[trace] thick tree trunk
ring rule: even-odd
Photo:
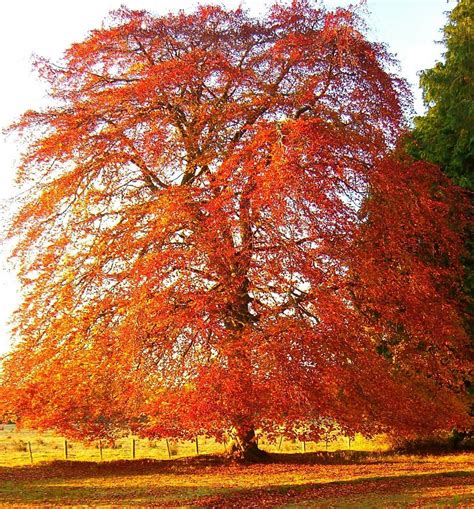
[[[249,462],[260,462],[268,460],[268,453],[258,448],[255,432],[252,426],[246,430],[236,430],[231,434],[233,438],[230,449],[230,455],[236,459]]]

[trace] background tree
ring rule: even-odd
[[[446,48],[443,62],[439,62],[431,69],[421,72],[420,84],[423,90],[424,103],[427,108],[426,114],[415,118],[415,126],[410,144],[410,151],[415,157],[437,164],[457,184],[467,189],[470,194],[472,207],[474,188],[474,57],[473,22],[474,4],[473,0],[459,0],[449,16],[448,22],[444,28],[443,42]],[[472,227],[467,240],[467,255],[464,262],[466,271],[465,288],[470,301],[468,307],[470,317],[468,327],[472,336],[474,332],[474,234]]]
[[[458,184],[474,192],[474,138],[473,127],[474,123],[473,88],[474,65],[473,22],[474,0],[459,0],[449,16],[448,22],[444,29],[443,42],[446,48],[443,62],[439,62],[432,68],[422,72],[420,79],[425,104],[428,108],[426,114],[415,119],[415,128],[414,133],[415,143],[413,150],[420,158],[441,166],[444,172]]]
[[[407,95],[405,84],[387,70],[391,60],[381,45],[368,42],[362,34],[358,17],[350,10],[327,11],[300,0],[288,7],[275,5],[264,20],[251,18],[243,11],[204,6],[192,13],[155,17],[145,12],[122,9],[112,14],[107,25],[68,49],[59,65],[39,59],[36,68],[50,86],[51,106],[43,111],[28,111],[13,128],[30,142],[18,171],[18,182],[29,189],[10,229],[24,291],[24,300],[15,317],[18,344],[3,365],[3,405],[31,426],[56,428],[66,435],[90,439],[133,430],[144,435],[187,437],[201,431],[219,437],[225,429],[232,431],[243,455],[257,453],[251,434],[256,426],[268,432],[322,434],[331,421],[350,434],[395,429],[400,434],[419,433],[467,425],[467,411],[459,388],[468,365],[465,356],[466,338],[458,309],[462,215],[452,218],[460,199],[439,171],[393,151],[404,126],[402,105]],[[426,252],[443,254],[446,266],[433,266]]]

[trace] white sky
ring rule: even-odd
[[[2,79],[0,83],[0,129],[8,125],[26,109],[38,107],[44,100],[44,87],[31,72],[31,55],[35,54],[57,59],[70,43],[82,40],[90,29],[98,28],[108,12],[124,4],[130,8],[145,9],[160,14],[173,10],[192,8],[197,2],[193,0],[174,0],[170,2],[159,0],[4,0],[0,5],[0,60],[2,71]],[[388,44],[390,49],[401,62],[401,73],[413,87],[416,109],[420,114],[423,109],[418,85],[417,71],[431,67],[441,58],[442,46],[434,43],[442,38],[441,30],[446,21],[445,11],[452,9],[455,4],[455,0],[366,0],[370,15],[367,21],[371,29],[371,38]],[[14,275],[0,246],[0,354],[8,350],[10,343],[7,323],[9,316],[19,301]],[[16,194],[13,185],[15,163],[18,159],[19,148],[9,139],[0,139],[0,202],[4,205]],[[233,8],[241,4],[255,13],[261,12],[271,1],[209,0],[203,3],[217,3]],[[324,4],[329,7],[350,5],[358,0],[326,0]]]

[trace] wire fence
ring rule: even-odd
[[[68,440],[51,432],[39,432],[24,430],[16,431],[14,427],[8,425],[0,429],[0,466],[24,465],[47,461],[61,460],[80,461],[107,461],[133,459],[155,459],[160,460],[194,456],[204,454],[226,453],[230,444],[216,442],[213,438],[198,436],[191,441],[180,441],[169,439],[146,439],[134,437],[127,437],[116,440],[113,444],[103,441],[88,443]],[[380,451],[388,448],[384,436],[369,441],[357,435],[354,439],[338,437],[320,442],[308,442],[288,439],[281,437],[273,442],[268,441],[265,436],[258,436],[259,447],[268,452],[295,453],[346,450]]]

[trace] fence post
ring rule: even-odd
[[[67,440],[64,440],[64,454],[66,461],[68,458],[68,444]]]
[[[28,448],[30,460],[30,463],[33,464],[33,458],[31,446],[31,442],[28,442]]]
[[[283,435],[281,435],[278,447],[279,452],[280,451],[282,446],[283,440]]]
[[[169,441],[167,438],[166,441],[167,448],[169,459],[171,459],[171,452],[170,448]]]
[[[134,437],[132,440],[132,459],[135,459],[136,457],[136,443]]]
[[[196,436],[195,439],[195,445],[196,451],[196,455],[199,455],[199,447],[198,436]]]

